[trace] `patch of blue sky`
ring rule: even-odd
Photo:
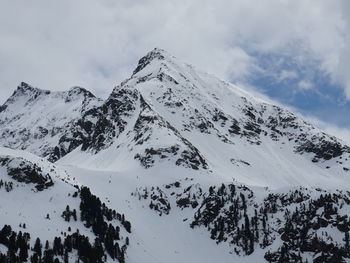
[[[349,116],[350,110],[350,104],[346,99],[342,88],[331,80],[330,76],[320,68],[320,61],[310,59],[303,56],[295,56],[276,54],[253,54],[257,62],[260,69],[253,74],[246,80],[249,85],[253,86],[266,95],[282,103],[293,107],[304,114],[315,117],[323,121],[342,127],[350,127],[350,120]]]

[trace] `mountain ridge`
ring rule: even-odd
[[[61,150],[66,150],[61,139],[68,131],[74,128],[74,122],[78,120],[83,113],[91,108],[100,104],[101,100],[97,98],[90,92],[82,88],[76,87],[64,92],[53,92],[36,88],[22,82],[9,99],[1,106],[0,117],[0,140],[2,145],[8,147],[22,150],[26,149],[40,156],[47,156],[52,161],[56,160],[61,155],[65,153]]]
[[[227,152],[235,152],[246,144],[254,151],[254,145],[259,145],[264,142],[270,144],[280,144],[281,149],[289,145],[289,151],[305,156],[310,156],[311,161],[331,170],[336,166],[342,166],[343,172],[347,171],[349,165],[346,159],[341,161],[342,155],[350,152],[350,148],[333,136],[329,136],[291,112],[254,96],[234,85],[230,84],[204,72],[197,70],[192,66],[182,62],[164,50],[155,48],[140,59],[131,76],[113,89],[106,101],[99,100],[91,93],[83,88],[75,87],[66,92],[54,93],[32,87],[23,82],[9,100],[18,92],[35,94],[27,100],[35,100],[39,95],[61,94],[64,98],[64,103],[70,103],[73,98],[79,98],[83,106],[75,106],[73,111],[80,111],[73,120],[68,119],[69,127],[63,128],[60,137],[55,143],[50,142],[45,152],[32,149],[36,153],[42,156],[48,156],[49,160],[56,161],[73,151],[75,156],[80,153],[93,163],[93,156],[87,153],[107,155],[113,154],[120,156],[124,152],[131,156],[127,161],[132,164],[136,159],[144,167],[149,168],[155,165],[154,163],[168,161],[180,164],[185,162],[187,166],[197,169],[201,166],[213,170],[210,164],[214,161],[214,166],[221,167],[250,163],[246,156],[226,158]],[[213,155],[211,148],[216,143],[223,148]],[[185,158],[176,158],[170,161],[179,151],[184,153]],[[174,135],[173,142],[164,139],[166,133]],[[203,144],[206,137],[212,141],[212,146]],[[117,137],[122,136],[124,141],[129,141],[127,146]],[[159,127],[164,130],[163,135],[159,134]],[[20,142],[17,147],[26,148]],[[183,144],[185,148],[180,150],[179,145]],[[1,108],[9,107],[6,102]],[[164,146],[160,146],[164,141],[168,141]],[[111,170],[115,161],[111,160]],[[4,119],[0,113],[0,121]],[[23,118],[28,118],[24,113]],[[108,147],[112,152],[108,153]],[[141,125],[143,130],[140,134]]]

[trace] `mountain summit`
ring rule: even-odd
[[[113,89],[107,100],[102,101],[83,88],[76,87],[66,92],[52,92],[31,87],[23,82],[15,92],[1,108],[0,117],[0,138],[2,145],[18,149],[25,149],[54,161],[65,157],[62,162],[79,161],[82,165],[97,169],[121,170],[130,169],[175,167],[183,167],[214,174],[227,180],[233,177],[241,182],[261,186],[279,187],[285,185],[313,185],[314,181],[327,185],[337,183],[346,175],[350,165],[348,160],[350,148],[341,141],[324,133],[288,110],[260,99],[236,86],[223,81],[179,60],[162,49],[155,48],[140,59],[138,65],[129,78]],[[309,176],[305,176],[305,166]]]
[[[348,262],[350,258],[350,221],[348,215],[350,207],[350,147],[335,137],[325,133],[285,107],[272,103],[181,61],[163,50],[156,48],[141,58],[131,76],[112,89],[107,100],[101,100],[83,88],[77,86],[65,92],[56,92],[35,88],[22,82],[13,94],[0,108],[0,147],[0,168],[0,200],[12,200],[13,204],[0,205],[5,217],[0,219],[0,223],[11,225],[16,231],[10,232],[7,225],[0,232],[0,263],[7,255],[27,257],[41,257],[40,246],[22,240],[21,225],[25,221],[31,235],[48,239],[44,254],[45,262],[75,262],[175,262]],[[18,255],[10,241],[17,237],[22,246]],[[41,204],[30,210],[27,201]],[[119,214],[108,206],[115,207]]]
[[[338,184],[347,173],[349,152],[349,147],[335,137],[326,134],[288,110],[260,99],[236,86],[223,81],[182,62],[161,49],[154,49],[141,59],[131,77],[115,87],[108,99],[100,106],[86,113],[79,123],[84,127],[91,127],[92,133],[87,129],[82,148],[67,156],[63,161],[80,160],[83,164],[95,169],[107,169],[116,170],[121,169],[158,168],[182,166],[215,174],[227,180],[234,178],[241,182],[262,186],[278,187],[288,185]],[[305,167],[308,167],[308,176],[305,176]]]
[[[137,73],[143,69],[148,65],[154,60],[162,61],[163,60],[168,60],[168,61],[172,58],[176,58],[174,57],[164,50],[158,48],[154,48],[153,50],[148,53],[143,57],[140,59],[136,68],[133,72],[133,75],[137,74]]]

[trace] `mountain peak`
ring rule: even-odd
[[[133,76],[134,75],[139,72],[143,69],[149,64],[153,61],[156,60],[162,61],[163,60],[170,60],[174,58],[174,56],[173,56],[166,51],[162,49],[158,48],[155,48],[149,52],[143,57],[140,59],[136,68],[133,72]]]
[[[38,98],[39,96],[46,95],[50,95],[50,94],[55,97],[61,97],[66,98],[66,102],[73,100],[76,98],[80,97],[87,98],[96,98],[96,97],[93,93],[89,91],[84,88],[77,86],[75,86],[71,88],[67,91],[57,91],[53,92],[49,90],[40,89],[33,86],[25,82],[21,82],[10,98],[9,98],[7,102],[13,102],[17,100],[19,98],[24,97],[29,100],[32,100]]]
[[[36,89],[34,87],[29,84],[25,82],[21,82],[18,87],[18,89],[22,89],[25,90],[30,89],[28,90]]]
[[[27,100],[34,99],[43,94],[49,95],[52,92],[48,90],[43,90],[32,86],[29,84],[25,82],[21,82],[17,88],[13,93],[1,107],[0,112],[4,110],[8,105],[9,104],[13,103],[19,99],[24,97],[26,101]]]
[[[68,97],[70,97],[74,95],[78,95],[82,94],[84,97],[91,98],[96,98],[96,97],[93,93],[82,87],[78,86],[73,86],[75,87],[70,88],[68,92]]]
[[[28,94],[40,92],[43,92],[44,90],[42,90],[38,88],[34,87],[29,84],[25,82],[21,82],[19,86],[18,85],[16,92],[15,90],[15,94]],[[45,89],[45,94],[46,93],[50,93],[51,92],[47,90],[47,92]]]

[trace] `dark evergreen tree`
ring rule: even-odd
[[[34,251],[38,256],[39,260],[42,256],[42,247],[41,242],[39,238],[37,238],[34,246]]]

